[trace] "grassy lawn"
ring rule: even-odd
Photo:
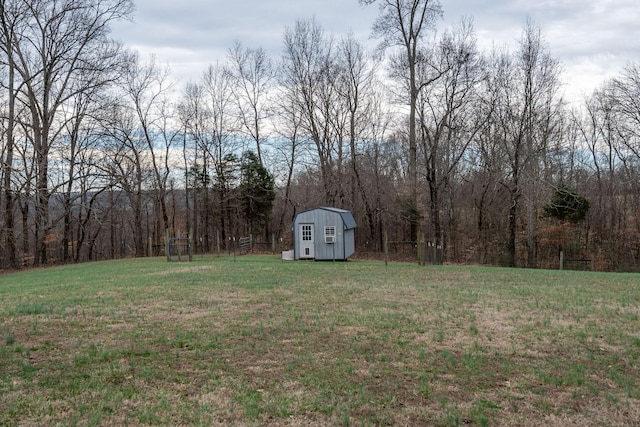
[[[275,256],[249,256],[236,258],[198,258],[192,263],[168,263],[162,258],[114,261],[27,271],[0,276],[0,425],[357,425],[491,426],[532,425],[640,425],[640,275],[446,266],[424,268],[410,264],[352,261],[345,263],[282,262]]]

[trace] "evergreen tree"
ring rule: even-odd
[[[562,184],[556,191],[551,201],[544,206],[544,213],[546,217],[550,217],[558,219],[562,221],[568,221],[575,223],[582,221],[585,218],[590,206],[588,200],[584,197],[578,194],[574,190]]]
[[[268,234],[266,227],[270,216],[275,198],[275,192],[274,188],[275,184],[273,176],[269,172],[262,164],[255,153],[251,151],[243,153],[241,169],[241,181],[239,189],[239,196],[242,208],[250,229],[253,232],[255,228],[264,227],[265,233]]]

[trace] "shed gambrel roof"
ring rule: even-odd
[[[347,210],[335,208],[327,207],[321,207],[318,209],[324,209],[339,214],[342,218],[344,225],[344,229],[347,230],[351,229],[356,228],[356,223],[354,218],[351,212]]]
[[[344,226],[344,230],[355,229],[357,226],[356,222],[351,212],[347,210],[337,208],[329,207],[317,207],[300,212],[296,215],[316,210],[325,210],[336,213],[341,216]]]

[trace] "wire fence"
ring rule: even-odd
[[[442,265],[444,262],[444,252],[441,245],[437,245],[431,242],[423,240],[415,241],[385,241],[383,250],[386,261],[417,261],[421,266],[430,265]]]
[[[170,262],[192,262],[192,251],[191,238],[170,238],[167,244],[167,260]]]

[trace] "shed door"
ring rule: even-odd
[[[299,224],[299,237],[300,258],[315,258],[313,224]]]

